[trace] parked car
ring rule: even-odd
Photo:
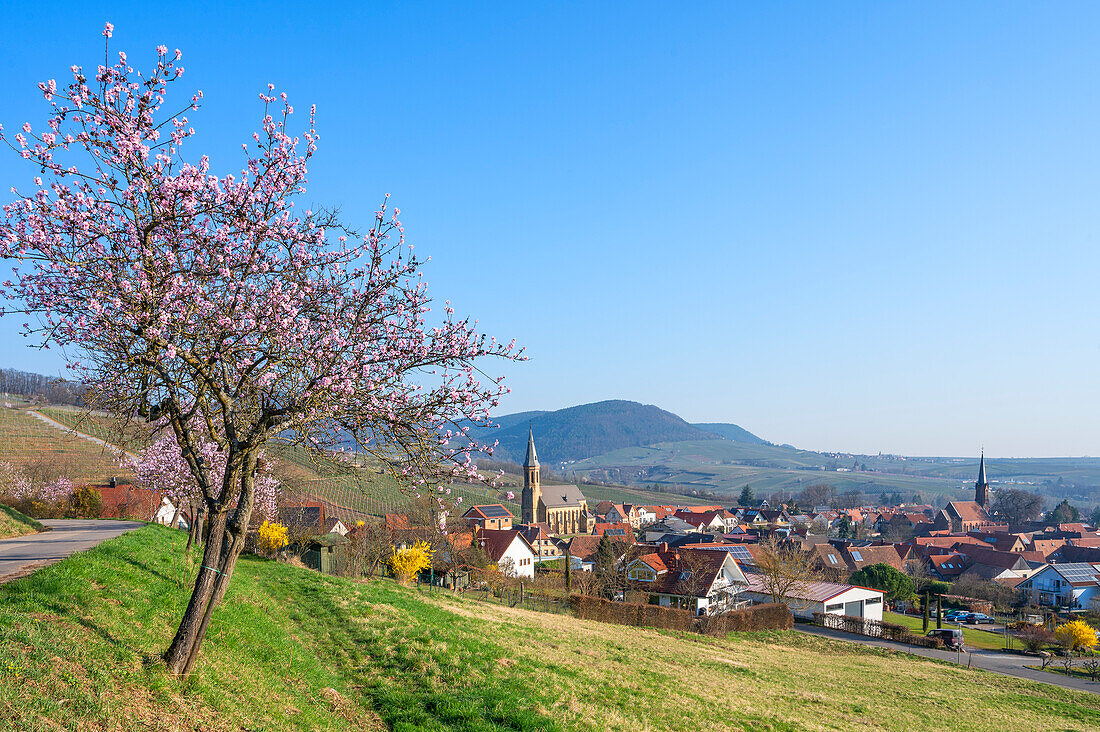
[[[948,621],[955,622],[963,622],[959,620],[960,616],[968,616],[970,615],[969,611],[961,610],[951,610],[944,615],[944,619]]]
[[[995,618],[983,613],[971,613],[968,620],[966,622],[974,624],[993,624],[996,622]]]
[[[962,630],[957,628],[945,628],[932,630],[927,633],[926,637],[933,638],[937,638],[942,641],[947,648],[954,650],[963,650],[964,639]]]

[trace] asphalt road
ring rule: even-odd
[[[1040,670],[1030,669],[1024,666],[1039,665],[1039,659],[1033,656],[996,651],[978,650],[957,654],[953,651],[922,648],[900,643],[862,636],[800,623],[795,623],[795,629],[804,632],[829,638],[882,648],[887,648],[914,655],[942,660],[983,670],[1096,694],[1100,694],[1100,682]]]
[[[61,560],[76,552],[87,550],[107,540],[143,526],[141,522],[112,520],[56,519],[47,519],[40,522],[51,527],[50,531],[24,536],[0,540],[0,583],[21,576],[34,570]]]

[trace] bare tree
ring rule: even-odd
[[[817,555],[802,550],[795,545],[782,542],[773,535],[762,541],[756,563],[761,582],[766,592],[771,595],[773,602],[781,602],[793,593],[805,590],[809,584],[821,580],[821,573],[817,566]]]
[[[1002,488],[995,493],[992,505],[992,514],[1012,525],[1024,524],[1036,520],[1042,515],[1043,503],[1043,498],[1036,493],[1020,489]]]

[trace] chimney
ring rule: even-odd
[[[658,551],[664,553],[669,551],[669,546],[667,542],[661,542],[658,546]]]

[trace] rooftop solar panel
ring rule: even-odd
[[[733,558],[740,560],[745,560],[747,561],[752,560],[752,555],[745,546],[734,546],[727,550]]]
[[[479,509],[484,515],[491,518],[500,517],[505,517],[511,515],[504,507],[497,505],[490,505],[486,506],[480,506]]]

